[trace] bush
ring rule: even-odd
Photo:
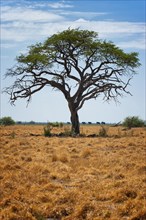
[[[48,123],[44,128],[44,136],[46,137],[50,137],[51,135],[52,126]]]
[[[137,116],[133,116],[131,117],[127,117],[124,119],[123,126],[124,126],[130,129],[133,127],[143,127],[144,125],[144,121]]]
[[[63,123],[61,122],[48,122],[49,125],[53,127],[57,127],[62,128],[63,127]]]
[[[12,118],[8,116],[9,117],[4,117],[0,119],[0,125],[8,126],[9,125],[14,125],[15,123],[15,122]]]
[[[48,122],[46,126],[44,128],[44,136],[48,137],[52,136],[51,130],[56,127],[57,128],[62,128],[63,127],[63,123],[61,122]]]
[[[102,137],[107,137],[108,136],[107,131],[108,133],[108,128],[103,126],[102,125],[99,131],[99,135],[97,136]]]

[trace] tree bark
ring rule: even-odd
[[[74,135],[79,135],[80,133],[80,125],[79,120],[78,113],[76,109],[75,104],[71,102],[68,102],[69,107],[71,115],[71,122],[72,126],[71,131]]]
[[[80,133],[80,126],[79,119],[77,111],[73,111],[75,112],[71,112],[71,120],[72,126],[71,130],[74,135],[79,135]]]

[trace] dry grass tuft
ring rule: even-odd
[[[91,149],[89,147],[87,147],[84,149],[83,150],[81,154],[81,157],[86,158],[90,156],[91,154]]]
[[[146,210],[142,210],[144,211],[141,211],[136,214],[135,215],[131,220],[145,220],[146,218]]]
[[[59,161],[63,162],[61,163],[65,163],[69,162],[69,155],[67,153],[63,152],[60,153],[59,151],[59,153],[55,152],[54,152],[52,156],[52,162]]]

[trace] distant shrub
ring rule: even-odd
[[[51,131],[52,129],[56,127],[57,128],[62,128],[63,127],[63,123],[61,122],[48,122],[46,126],[44,128],[44,136],[48,137],[52,136]]]
[[[74,131],[70,130],[70,127],[66,126],[64,126],[63,132],[60,133],[59,136],[62,137],[60,136],[65,137],[75,137],[76,135]]]
[[[53,127],[48,123],[44,128],[44,136],[46,137],[50,137],[51,135],[51,131]]]
[[[109,135],[107,134],[108,128],[107,127],[101,126],[101,128],[100,128],[98,136],[103,137],[107,137]]]
[[[64,127],[64,130],[63,135],[66,136],[73,136],[73,132],[71,131],[69,127],[65,126],[67,127]]]
[[[49,125],[53,127],[58,127],[62,128],[63,127],[63,123],[61,122],[48,122]]]
[[[124,126],[130,129],[130,128],[135,127],[143,127],[144,125],[144,121],[137,116],[133,116],[131,117],[127,117],[124,119],[123,126]]]
[[[31,120],[33,121],[28,122],[28,124],[33,125],[35,124],[35,121]]]
[[[9,117],[4,117],[0,119],[0,125],[8,126],[9,125],[14,125],[15,123],[15,122],[12,118],[8,116]]]

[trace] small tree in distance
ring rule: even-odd
[[[123,126],[124,126],[130,129],[133,127],[143,127],[144,125],[144,121],[137,116],[132,116],[130,117],[131,116],[127,117],[124,119]]]
[[[0,119],[0,125],[8,126],[9,125],[14,125],[15,123],[15,121],[9,116],[5,117],[4,117]]]
[[[111,42],[108,42],[104,40],[100,40],[97,33],[93,31],[74,29],[67,29],[48,38],[45,42],[30,46],[29,50],[27,54],[22,54],[17,57],[17,65],[7,71],[6,76],[11,77],[17,77],[13,85],[6,88],[4,91],[10,95],[10,100],[13,105],[15,101],[20,98],[27,98],[28,103],[29,102],[33,94],[41,90],[46,86],[49,86],[58,90],[63,94],[68,104],[69,110],[71,115],[72,131],[76,135],[80,133],[78,112],[83,106],[86,101],[91,99],[95,99],[101,95],[102,95],[104,100],[109,101],[113,98],[116,102],[119,96],[121,96],[125,93],[130,94],[127,88],[131,79],[135,73],[135,69],[140,65],[137,53],[126,53]]]

